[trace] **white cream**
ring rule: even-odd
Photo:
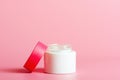
[[[68,73],[72,73],[76,72],[76,52],[72,50],[72,48],[68,45],[62,45],[56,44],[52,44],[50,45],[49,45],[47,50],[45,54],[44,60],[45,72],[50,73],[63,74]]]

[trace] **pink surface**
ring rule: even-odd
[[[15,79],[22,80],[34,80],[32,79],[39,80],[54,80],[52,79],[61,80],[120,80],[120,0],[0,0],[0,56],[0,80],[17,80]],[[48,44],[53,43],[70,43],[77,52],[77,73],[75,74],[62,75],[48,74],[43,73],[43,60],[39,62],[41,63],[36,67],[38,67],[34,72],[30,74],[25,72],[22,66],[23,66],[26,60],[29,56],[34,46],[39,40],[43,42]]]

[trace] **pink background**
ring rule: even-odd
[[[0,0],[0,80],[55,80],[53,79],[60,80],[120,80],[120,0]],[[41,60],[36,70],[32,73],[26,73],[22,67],[26,60],[30,54],[34,46],[39,40],[47,44],[54,43],[59,43],[63,44],[66,43],[71,44],[73,48],[77,51],[77,72],[74,74],[61,75],[49,74],[43,73],[43,60]]]

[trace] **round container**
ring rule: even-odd
[[[55,44],[51,44],[50,46],[49,44],[47,51],[45,53],[44,58],[44,62],[45,72],[50,73],[61,74],[72,73],[76,72],[76,52],[72,50],[72,48],[68,45],[63,45]]]

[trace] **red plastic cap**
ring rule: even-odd
[[[47,48],[48,47],[44,44],[40,42],[38,42],[35,47],[30,56],[24,65],[25,68],[30,72],[32,72],[35,68],[40,60],[44,54]]]

